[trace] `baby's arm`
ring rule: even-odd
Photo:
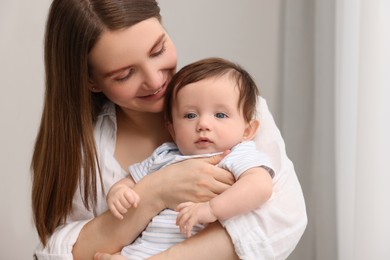
[[[199,203],[186,202],[179,205],[176,210],[180,212],[177,218],[177,225],[179,225],[181,232],[186,233],[189,238],[193,226],[199,223],[205,224],[213,222],[216,220],[225,220],[237,215],[240,215],[246,213],[259,207],[269,199],[272,193],[272,178],[267,170],[261,167],[257,167],[249,169],[242,174],[235,184],[220,195],[210,200],[209,202]]]
[[[114,184],[109,191],[107,197],[107,203],[108,207],[113,215],[119,219],[123,219],[123,215],[128,211],[126,210],[132,206],[136,208],[140,200],[139,195],[131,188],[133,184],[132,180],[128,178],[123,178],[123,179]]]

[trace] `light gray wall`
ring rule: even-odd
[[[159,0],[162,11],[163,22],[168,32],[176,45],[179,59],[179,68],[186,64],[196,60],[210,56],[218,56],[230,59],[239,63],[252,74],[261,91],[262,95],[266,98],[272,111],[276,110],[278,79],[280,32],[281,1],[253,0],[236,1],[232,0],[179,0]]]
[[[36,235],[32,224],[30,200],[30,182],[29,167],[32,148],[41,113],[43,88],[43,72],[42,47],[45,18],[49,4],[48,0],[33,1],[23,0],[18,1],[8,0],[1,0],[0,5],[0,82],[1,89],[0,102],[1,119],[0,150],[1,171],[0,190],[1,209],[0,220],[0,259],[32,259],[32,251],[37,241]]]
[[[1,203],[0,226],[0,259],[31,259],[32,252],[38,240],[31,220],[29,165],[34,141],[41,114],[43,93],[43,60],[42,45],[46,15],[51,1],[47,0],[34,1],[20,0],[1,0],[0,5],[0,75],[1,91],[0,102],[2,117],[0,156],[1,164],[0,197]],[[160,0],[164,24],[176,45],[179,57],[179,67],[197,59],[212,56],[221,56],[240,63],[253,75],[263,94],[269,102],[271,112],[275,108],[278,84],[278,58],[280,1],[252,0],[237,1],[233,0]]]

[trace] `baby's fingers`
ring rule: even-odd
[[[186,227],[188,220],[190,216],[189,211],[188,213],[188,208],[183,208],[179,213],[177,217],[176,224],[179,228],[181,233],[186,234]]]
[[[191,223],[194,221],[191,221],[191,217],[186,223],[185,230],[186,228],[186,235],[188,239],[191,235],[191,232],[194,225],[194,223]]]
[[[185,208],[190,206],[194,204],[193,202],[185,202],[180,204],[176,207],[176,211],[179,212],[183,210]]]
[[[132,190],[129,190],[124,193],[124,198],[126,201],[128,206],[127,208],[131,207],[129,206],[137,207],[140,200],[140,198],[138,194]]]
[[[123,219],[123,215],[119,212],[114,204],[109,204],[108,206],[111,213],[117,218],[121,220]]]
[[[183,207],[177,216],[176,225],[178,225],[181,233],[186,234],[187,238],[191,236],[191,232],[194,225],[193,221],[191,221],[191,216],[190,207]]]

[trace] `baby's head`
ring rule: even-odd
[[[242,111],[246,121],[249,122],[254,118],[256,111],[256,107],[257,99],[260,93],[254,81],[249,73],[239,65],[221,58],[206,58],[190,64],[184,67],[177,72],[171,80],[166,93],[164,109],[165,118],[168,122],[172,122],[172,106],[179,91],[189,84],[197,82],[204,79],[215,78],[227,75],[235,82],[239,91],[238,108],[243,110]]]
[[[239,65],[220,58],[209,58],[195,62],[184,67],[174,75],[167,89],[164,107],[165,118],[171,133],[180,150],[184,154],[196,154],[222,151],[230,148],[242,141],[251,139],[256,131],[259,123],[254,119],[259,91],[251,76]]]

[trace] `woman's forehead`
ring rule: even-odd
[[[150,18],[123,30],[109,31],[103,32],[101,36],[92,49],[88,57],[90,66],[99,73],[103,73],[111,70],[117,68],[117,69],[141,62],[143,59],[148,57],[151,50],[156,43],[166,32],[160,22],[155,18]]]

